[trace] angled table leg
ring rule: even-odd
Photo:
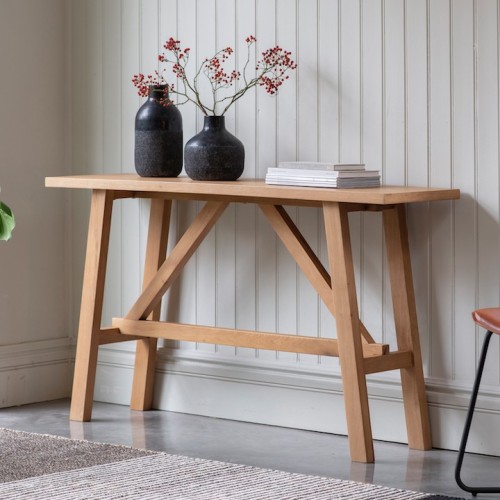
[[[405,205],[398,205],[392,209],[384,210],[384,228],[391,285],[395,324],[398,345],[398,349],[413,351],[413,367],[401,369],[402,387],[409,447],[424,450],[431,448],[431,435],[423,371],[415,301],[406,220]]]
[[[101,325],[104,286],[111,220],[113,197],[113,191],[101,190],[94,190],[92,196],[82,296],[73,385],[70,415],[70,420],[83,421],[89,421],[91,418],[99,342],[98,337]]]
[[[351,459],[358,462],[374,462],[374,456],[365,372],[364,371],[362,345],[352,255],[348,216],[348,212],[343,207],[341,203],[324,203],[323,207],[328,254],[331,272],[333,296],[335,308],[339,355],[343,384],[349,443]]]
[[[167,246],[172,200],[152,199],[151,203],[148,236],[143,281],[143,290],[148,285],[165,259]],[[134,410],[146,410],[151,409],[153,397],[154,379],[156,359],[157,339],[142,339],[137,341],[134,374],[130,407]],[[155,321],[160,320],[161,303],[159,303],[152,312],[148,319]]]

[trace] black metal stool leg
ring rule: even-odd
[[[472,393],[459,451],[455,472],[455,479],[459,487],[475,496],[479,493],[500,493],[500,487],[474,487],[466,485],[461,479],[460,475],[467,442],[480,385],[486,358],[488,348],[492,333],[491,331],[487,331],[484,340]]]

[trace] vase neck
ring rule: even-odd
[[[205,116],[204,119],[204,130],[223,129],[225,129],[225,117],[223,116]]]
[[[149,88],[149,99],[156,101],[158,101],[161,99],[167,99],[168,97],[168,86],[166,85],[151,85]]]

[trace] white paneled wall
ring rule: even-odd
[[[190,47],[193,66],[226,45],[236,47],[236,62],[243,63],[246,35],[256,34],[258,52],[276,44],[292,50],[299,67],[275,99],[258,90],[249,92],[227,115],[228,128],[246,144],[245,178],[264,177],[267,168],[282,160],[362,162],[381,171],[384,184],[460,188],[462,200],[412,206],[408,213],[417,304],[435,445],[456,448],[482,335],[474,328],[469,314],[474,308],[499,304],[499,2],[493,0],[88,0],[72,3],[73,174],[133,172],[134,117],[141,103],[130,81],[133,73],[154,71],[163,42],[171,35]],[[186,322],[328,337],[335,336],[335,326],[326,309],[254,206],[231,206],[185,269],[175,289],[164,302],[164,316]],[[156,404],[160,408],[339,432],[345,430],[337,359],[188,343],[169,343],[161,352],[158,370]],[[352,214],[351,227],[361,317],[376,339],[394,344],[395,337],[380,215]],[[140,289],[148,212],[147,201],[129,200],[118,203],[114,218],[104,318],[125,314]],[[369,378],[375,436],[385,439],[406,439],[396,373]],[[102,349],[97,398],[127,403],[129,395],[133,345]],[[500,412],[500,349],[496,338],[487,365],[479,418],[486,425]],[[317,209],[291,209],[290,214],[323,261],[326,256],[321,214]],[[73,224],[74,272],[81,278],[88,195],[74,194]],[[199,210],[198,204],[179,203],[175,206],[171,233],[178,237]],[[182,109],[185,141],[199,130],[203,117],[187,104]],[[500,441],[485,440],[478,430],[473,444],[478,450],[500,454]],[[80,279],[75,279],[75,298],[79,297]],[[388,411],[396,423],[388,429]]]

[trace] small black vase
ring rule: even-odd
[[[242,142],[225,129],[225,116],[205,116],[203,130],[187,142],[184,152],[184,164],[187,175],[194,180],[231,181],[238,179],[244,171],[244,158],[245,154]]]
[[[160,103],[160,99],[169,97],[165,92],[166,85],[150,86],[150,94],[147,100],[137,112],[135,120],[135,167],[138,174],[143,177],[175,177],[179,175],[182,169],[183,159],[183,145],[182,116],[176,106],[172,104],[165,106]]]

